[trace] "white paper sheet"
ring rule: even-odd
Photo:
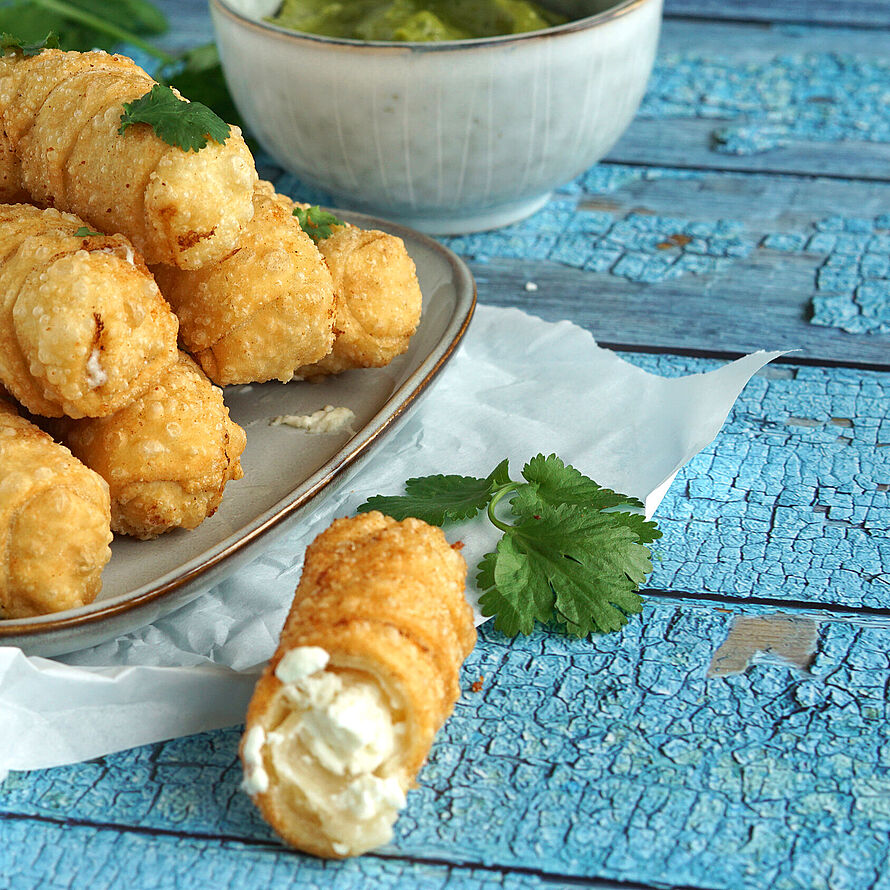
[[[300,573],[304,547],[337,516],[349,515],[372,494],[401,494],[405,478],[436,473],[485,476],[506,456],[517,479],[525,461],[539,452],[556,454],[602,484],[642,499],[652,516],[676,471],[715,437],[740,392],[754,373],[781,353],[758,352],[706,374],[666,379],[649,374],[596,345],[590,334],[569,322],[547,323],[516,310],[480,306],[460,349],[415,414],[333,490],[323,495],[313,516],[288,531],[257,560],[202,597],[155,624],[96,647],[53,660],[26,657],[17,649],[0,646],[0,771],[34,769],[76,762],[138,745],[242,722],[258,668],[272,655]],[[480,518],[449,530],[450,539],[464,541],[463,553],[470,567],[468,596],[474,600],[473,578],[478,560],[495,545],[499,533]]]

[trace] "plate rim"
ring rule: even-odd
[[[217,569],[227,560],[236,556],[310,503],[394,426],[427,390],[454,354],[470,325],[477,303],[477,286],[474,277],[465,262],[449,248],[433,238],[407,226],[358,212],[332,208],[331,213],[364,229],[375,228],[420,244],[444,259],[451,268],[457,299],[454,313],[436,346],[419,365],[387,399],[364,427],[358,442],[351,438],[317,470],[294,487],[308,486],[298,497],[286,496],[284,504],[274,505],[247,525],[248,531],[229,536],[228,542],[209,549],[210,556],[198,557],[200,561],[184,571],[173,570],[175,574],[162,583],[150,582],[127,599],[114,601],[85,613],[74,610],[20,619],[0,619],[0,647],[11,637],[36,642],[43,636],[51,639],[53,635],[95,625],[99,622],[117,618],[131,611],[162,600]]]

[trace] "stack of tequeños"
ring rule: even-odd
[[[148,539],[174,528],[193,528],[217,509],[227,482],[239,478],[246,434],[229,416],[218,385],[304,378],[385,364],[404,351],[420,317],[421,297],[413,263],[399,238],[338,223],[323,237],[309,237],[294,214],[297,205],[258,179],[252,158],[238,128],[208,121],[209,110],[160,85],[129,59],[100,52],[26,51],[12,46],[0,59],[0,316],[0,387],[63,445],[55,443],[4,402],[0,443],[0,618],[23,617],[90,603],[98,591],[111,531]],[[38,551],[47,535],[62,540],[49,564],[38,570]],[[82,469],[65,445],[91,470]]]

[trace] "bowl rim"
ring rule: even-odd
[[[247,16],[232,7],[229,0],[209,0],[210,8],[234,20],[241,25],[274,37],[299,43],[303,42],[333,45],[368,52],[398,49],[412,53],[426,53],[501,46],[508,44],[538,40],[591,29],[603,25],[627,14],[649,3],[657,4],[660,0],[619,0],[606,9],[596,14],[543,29],[515,34],[457,40],[424,42],[396,41],[368,41],[346,38],[337,38],[297,31]]]

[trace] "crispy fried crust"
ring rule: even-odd
[[[333,286],[330,273],[312,239],[303,232],[291,212],[293,204],[275,193],[271,184],[261,181],[254,192],[254,218],[244,229],[235,252],[222,260],[191,272],[157,265],[154,270],[159,286],[179,318],[181,342],[214,382],[221,385],[291,379],[296,368],[317,361],[329,352],[333,342]]]
[[[112,529],[146,540],[175,528],[193,529],[218,508],[227,482],[243,476],[239,459],[247,442],[243,429],[231,420],[220,390],[212,385],[189,357],[179,352],[179,360],[140,397],[110,417],[77,421],[61,420],[55,427],[72,452],[107,481],[111,492]]]
[[[30,58],[11,53],[0,58],[0,124],[9,150],[0,152],[0,175],[9,182],[4,191],[11,195],[18,179],[11,167],[10,152],[19,160],[21,184],[35,202],[77,214],[99,231],[127,235],[149,262],[196,268],[225,256],[234,248],[241,230],[253,214],[252,191],[257,178],[253,160],[236,126],[223,146],[212,142],[196,153],[166,144],[148,125],[138,124],[118,133],[123,105],[148,93],[155,81],[128,58],[98,51],[85,53],[45,50]]]
[[[0,203],[20,203],[29,201],[29,196],[21,182],[21,168],[17,157],[5,133],[0,127]]]
[[[79,218],[50,209],[42,211],[29,205],[0,205],[0,382],[32,413],[48,416],[106,416],[143,392],[176,358],[177,321],[138,254],[123,236],[76,237],[74,233],[85,224]]]
[[[380,766],[379,775],[396,775],[404,791],[411,786],[427,756],[436,733],[451,712],[459,695],[458,671],[476,641],[472,612],[464,597],[466,566],[459,554],[449,546],[441,530],[413,518],[400,522],[375,512],[336,521],[307,549],[303,574],[275,654],[256,687],[247,715],[247,731],[258,725],[268,734],[288,715],[287,699],[275,670],[284,655],[298,647],[321,647],[331,656],[327,669],[344,677],[361,676],[377,683],[390,707],[393,726],[402,727],[393,760]],[[301,803],[299,791],[280,780],[268,755],[264,763],[271,779],[268,790],[253,797],[263,816],[290,845],[319,856],[337,858],[346,855],[307,806]]]
[[[110,508],[108,486],[98,475],[85,467],[51,437],[17,414],[12,405],[0,398],[0,618],[22,618],[79,607],[92,602],[101,587],[101,572],[111,556]]]
[[[334,343],[331,352],[317,363],[300,369],[298,375],[307,378],[339,373],[352,368],[383,367],[406,350],[420,320],[422,299],[414,263],[400,238],[377,230],[365,230],[352,226],[344,226],[335,230],[331,237],[319,241],[319,248],[332,273],[335,294]]]

